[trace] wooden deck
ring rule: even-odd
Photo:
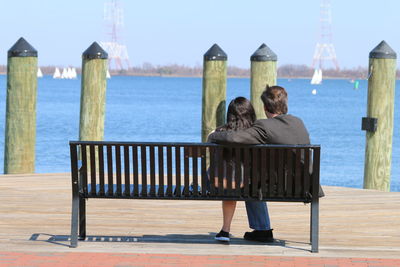
[[[244,232],[249,231],[244,203],[239,203],[234,219],[231,232],[234,236],[229,246],[214,241],[214,234],[221,229],[221,204],[217,201],[103,200],[89,200],[87,207],[87,225],[88,239],[79,243],[79,248],[69,248],[71,197],[70,173],[59,174],[9,175],[0,175],[0,251],[49,252],[102,252],[135,253],[172,253],[204,255],[216,254],[223,255],[260,255],[338,257],[351,257],[400,258],[400,193],[324,186],[326,197],[322,198],[320,204],[320,253],[315,254],[309,253],[309,212],[310,206],[297,203],[268,203],[274,235],[278,240],[277,244],[269,245],[245,241],[242,237]]]

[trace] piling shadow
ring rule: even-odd
[[[230,242],[220,242],[215,240],[214,237],[216,233],[212,232],[208,234],[201,234],[193,235],[179,234],[157,235],[129,236],[113,236],[93,235],[89,235],[83,240],[79,240],[79,243],[83,242],[88,243],[94,242],[103,243],[111,242],[122,243],[165,243],[188,244],[209,244],[232,245],[246,245],[275,246],[288,247],[285,240],[275,239],[275,242],[271,243],[263,243],[247,241],[240,237],[231,237]],[[55,235],[44,233],[36,233],[31,236],[29,240],[39,242],[45,242],[57,245],[69,247],[70,237],[69,235]],[[297,250],[301,248],[293,248]]]

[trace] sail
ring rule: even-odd
[[[60,77],[62,79],[67,79],[68,78],[67,69],[65,68],[64,67]]]
[[[107,70],[106,77],[108,79],[112,78],[111,77],[109,70]]]
[[[57,66],[53,75],[54,80],[55,79],[57,79],[61,78],[61,74]]]
[[[42,72],[40,68],[38,68],[37,75],[38,78],[44,77],[43,76]]]
[[[315,85],[317,84],[321,84],[322,80],[322,70],[320,69],[315,69],[313,76],[310,83]]]
[[[77,73],[75,68],[72,68],[72,79],[76,79],[77,77]]]

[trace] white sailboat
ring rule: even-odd
[[[76,79],[77,77],[77,73],[75,68],[72,68],[72,79]]]
[[[106,78],[108,79],[112,78],[111,77],[109,70],[107,70],[106,74]]]
[[[321,84],[322,80],[322,70],[320,69],[315,69],[313,76],[310,83],[315,85],[320,84]]]
[[[53,79],[60,79],[61,78],[61,74],[58,68],[57,66],[53,75]]]
[[[60,77],[62,79],[68,79],[68,75],[66,67],[65,69],[64,67]]]
[[[43,74],[40,68],[38,68],[37,75],[38,79],[39,78],[43,77]]]

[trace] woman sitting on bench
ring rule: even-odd
[[[243,97],[237,97],[230,102],[227,113],[227,123],[217,128],[215,131],[233,131],[245,129],[251,127],[254,123],[256,119],[256,115],[253,107],[250,101]],[[229,235],[231,223],[232,221],[236,206],[236,201],[222,201],[223,221],[222,229],[215,237],[216,240],[223,241],[230,241]],[[223,174],[224,172],[223,188],[226,188],[229,181],[232,185],[232,189],[236,188],[235,173],[236,168],[235,166],[234,155],[231,155],[232,151],[224,150],[223,154],[224,162],[224,167]],[[215,167],[214,180],[215,178],[215,187],[218,187],[219,183],[218,178],[218,171]],[[243,177],[240,177],[240,187],[242,187]],[[228,168],[233,171],[228,172]],[[227,177],[229,172],[231,177]]]

